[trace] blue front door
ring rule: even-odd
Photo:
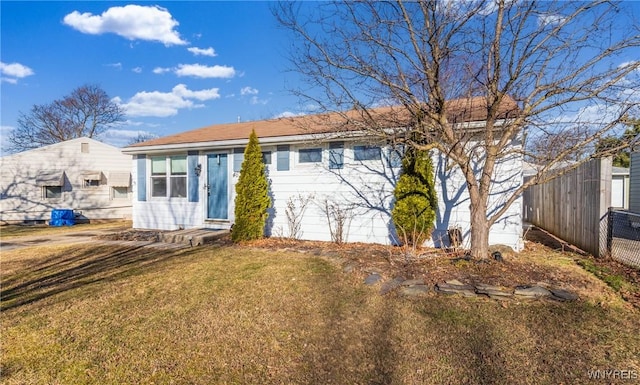
[[[208,180],[207,184],[208,200],[208,219],[228,219],[228,179],[227,154],[210,154],[208,157]]]

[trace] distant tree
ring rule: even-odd
[[[138,143],[140,143],[157,138],[157,136],[150,133],[144,132],[138,132],[137,136],[129,141],[126,145],[132,145]]]
[[[98,86],[89,84],[81,86],[73,90],[71,94],[49,104],[34,105],[28,114],[20,113],[18,120],[18,126],[8,137],[9,147],[13,152],[22,151],[81,137],[96,137],[105,131],[112,124],[124,120],[124,110],[116,103],[112,101],[104,90]]]
[[[613,156],[613,166],[629,168],[630,166],[630,151],[628,147],[640,144],[640,120],[632,120],[626,124],[631,127],[627,129],[620,137],[608,136],[600,140],[596,146],[595,154],[608,155]]]
[[[402,171],[394,190],[395,203],[392,212],[392,217],[397,233],[404,244],[415,247],[419,247],[430,237],[434,227],[437,207],[437,197],[434,180],[434,172],[430,152],[413,148],[408,148],[404,155],[402,163]]]
[[[269,187],[264,164],[262,158],[262,154],[258,138],[253,130],[244,152],[244,160],[241,166],[240,175],[237,183],[235,187],[236,191],[235,206],[235,221],[231,235],[234,242],[258,239],[263,238],[266,221],[268,214],[267,210],[271,204],[271,200],[268,193]]]

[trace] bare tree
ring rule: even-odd
[[[638,111],[640,66],[637,53],[640,46],[640,34],[629,4],[597,0],[589,2],[484,0],[472,1],[441,0],[435,1],[335,2],[309,5],[282,3],[273,10],[279,22],[293,34],[291,57],[294,68],[307,82],[294,93],[326,111],[341,114],[346,126],[358,125],[372,136],[405,143],[420,149],[437,149],[458,167],[464,176],[469,196],[471,217],[471,246],[474,257],[488,257],[488,232],[528,186],[551,178],[553,166],[566,160],[583,161],[603,135],[618,129],[622,120]],[[526,183],[508,192],[509,196],[496,207],[489,207],[496,166],[516,156],[541,164],[540,173]],[[403,119],[394,122],[388,115],[383,123],[370,107],[394,105]],[[476,113],[480,113],[485,124],[471,129],[460,124]],[[535,146],[553,139],[553,146]]]
[[[18,120],[18,127],[9,135],[10,150],[15,151],[22,151],[81,137],[95,137],[101,134],[111,125],[124,120],[124,110],[116,103],[112,101],[104,90],[96,85],[83,85],[73,90],[71,94],[49,104],[34,105],[28,114],[20,113]]]
[[[131,145],[148,141],[154,139],[158,138],[158,136],[148,132],[140,131],[139,130],[136,137],[132,138],[127,144],[127,145]]]

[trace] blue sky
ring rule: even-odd
[[[117,146],[124,146],[140,134],[162,136],[219,123],[251,121],[313,112],[287,91],[299,84],[298,74],[286,70],[291,66],[286,58],[291,42],[285,30],[279,28],[267,1],[125,2],[92,1],[58,2],[4,1],[0,2],[0,107],[0,144],[3,149],[7,135],[16,127],[19,112],[28,113],[33,105],[47,104],[66,95],[83,84],[97,84],[127,110],[127,121],[112,128],[99,139]],[[620,57],[614,66],[637,61],[640,55]],[[640,2],[628,1],[624,5],[640,13]],[[591,115],[602,115],[599,109]],[[630,91],[637,95],[638,89]]]
[[[303,113],[296,98],[286,90],[297,82],[295,73],[288,72],[286,32],[278,27],[267,2],[67,2],[25,2],[1,1],[1,132],[3,140],[16,125],[19,112],[28,113],[33,104],[45,104],[69,94],[73,89],[87,83],[98,84],[116,101],[126,107],[128,121],[104,134],[102,140],[118,146],[125,145],[140,132],[161,136],[218,123],[256,120]]]

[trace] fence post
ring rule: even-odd
[[[605,257],[611,257],[612,248],[613,230],[613,214],[614,216],[613,210],[610,206],[608,209],[607,218],[607,230],[606,249],[606,253]]]

